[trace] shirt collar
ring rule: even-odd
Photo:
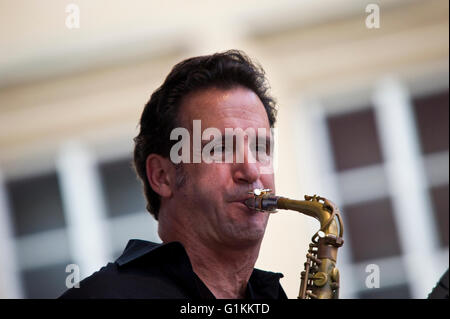
[[[125,249],[120,257],[115,261],[120,267],[132,261],[157,250],[166,249],[170,247],[180,246],[184,249],[181,244],[182,243],[177,242],[161,243],[156,243],[142,240],[134,239],[130,239]]]
[[[158,252],[167,254],[173,257],[178,255],[181,259],[183,265],[180,265],[187,271],[191,271],[196,276],[193,272],[189,258],[183,246],[180,242],[156,243],[135,239],[131,239],[128,243],[123,253],[116,261],[119,266],[123,266],[144,256]],[[248,283],[247,292],[247,298],[276,298],[279,292],[280,286],[279,280],[284,277],[283,274],[260,270],[255,268],[253,271]],[[174,271],[174,275],[179,272]]]

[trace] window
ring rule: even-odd
[[[65,284],[66,282],[66,277],[70,274],[66,272],[66,266],[71,263],[69,262],[60,263],[24,270],[22,273],[22,282],[25,293],[25,298],[48,298],[53,299],[59,297],[67,288]]]
[[[128,241],[132,238],[134,238],[156,242],[160,242],[157,232],[157,224],[153,217],[146,210],[146,202],[141,184],[132,166],[132,162],[131,158],[125,157],[99,163],[98,168],[103,192],[103,196],[108,219],[107,225],[110,236],[109,241],[112,247],[112,254],[114,258],[120,257]]]
[[[424,274],[428,269],[421,273],[420,265],[413,260],[432,260],[437,270],[448,266],[448,262],[444,265],[440,256],[448,255],[449,213],[448,159],[449,155],[449,104],[448,90],[412,97],[397,82],[398,87],[390,85],[379,89],[371,107],[364,103],[359,107],[325,109],[324,121],[331,152],[332,180],[340,197],[340,206],[346,227],[347,247],[351,248],[347,265],[342,266],[352,274],[354,281],[352,297],[367,298],[411,298],[426,297],[430,291],[422,291],[431,283]],[[378,265],[382,271],[380,289],[370,289],[365,286],[365,267],[372,263]],[[405,213],[409,202],[419,204],[414,206],[422,208]],[[441,250],[436,250],[434,239],[428,239],[437,234]],[[414,241],[421,241],[422,249],[416,250]],[[414,145],[420,145],[418,155]],[[435,277],[442,275],[436,272]]]
[[[432,217],[435,221],[436,228],[439,233],[439,240],[441,247],[448,247],[449,243],[449,206],[448,165],[449,139],[449,93],[448,90],[413,98],[413,110],[418,131],[418,136],[426,167],[430,198],[433,210]]]
[[[16,253],[24,297],[29,298],[57,298],[65,289],[66,265],[71,263],[70,253],[62,202],[56,171],[33,176],[6,181],[6,190],[9,201],[12,224],[14,230]]]
[[[142,188],[136,174],[131,165],[131,159],[127,158],[101,163],[99,167],[100,176],[103,188],[104,197],[108,216],[112,217],[116,217],[139,212],[144,212],[146,205]]]
[[[15,236],[19,237],[38,232],[60,228],[65,226],[61,197],[56,172],[14,180],[7,182],[6,187],[10,203]]]
[[[424,154],[429,154],[442,151],[448,151],[449,147],[449,95],[448,91],[445,91],[434,94],[415,98],[413,103],[414,110],[421,147]]]
[[[327,123],[331,143],[334,155],[335,165],[336,170],[339,171],[376,164],[382,162],[382,158],[378,136],[374,118],[373,110],[370,108],[365,108],[359,111],[336,115],[327,117]]]
[[[342,209],[344,215],[343,217],[346,222],[346,227],[351,242],[352,252],[354,262],[358,262],[369,261],[374,259],[391,257],[399,255],[401,251],[396,226],[394,221],[392,205],[389,198],[385,198],[363,202],[351,205],[345,206]]]
[[[410,290],[408,285],[404,284],[402,285],[392,286],[387,288],[373,289],[368,289],[361,291],[358,295],[359,298],[364,299],[406,299],[411,298]]]

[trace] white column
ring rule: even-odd
[[[57,167],[60,184],[65,216],[67,224],[71,253],[75,262],[80,268],[81,279],[92,274],[107,263],[110,259],[111,248],[108,241],[105,216],[105,211],[102,199],[102,194],[96,168],[95,163],[90,153],[81,144],[74,142],[66,143],[61,149],[57,161]]]
[[[377,124],[379,131],[389,184],[389,190],[392,199],[395,219],[402,251],[404,255],[404,263],[413,298],[425,298],[431,290],[435,283],[435,276],[430,276],[435,270],[432,257],[437,248],[437,236],[432,221],[432,210],[427,189],[427,183],[415,126],[412,107],[411,108],[408,92],[399,82],[393,79],[385,79],[378,85],[373,98]],[[380,236],[384,232],[380,228]]]
[[[10,217],[9,207],[6,193],[4,185],[4,179],[0,170],[0,298],[22,298],[23,296],[22,288],[20,282],[18,265],[14,251],[14,240],[12,227],[13,227]]]

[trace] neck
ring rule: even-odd
[[[218,243],[206,242],[197,237],[197,235],[188,231],[185,224],[181,231],[175,231],[176,227],[172,223],[168,232],[164,221],[159,219],[159,234],[163,242],[177,241],[182,243],[188,255],[194,271],[197,275],[213,294],[217,299],[237,299],[245,297],[247,285],[257,259],[262,239],[247,245],[238,245],[232,246]]]
[[[247,284],[254,268],[259,253],[260,241],[256,246],[251,246],[237,250],[222,246],[211,247],[189,241],[185,243],[182,242],[185,247],[191,261],[194,271],[210,290],[217,299],[223,298],[230,299],[244,298],[246,292]]]

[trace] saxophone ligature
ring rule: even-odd
[[[246,200],[245,204],[251,209],[262,212],[275,213],[277,209],[292,210],[302,213],[317,219],[320,223],[320,228],[312,237],[306,257],[306,261],[304,264],[304,271],[301,272],[301,281],[298,299],[335,299],[339,298],[339,271],[336,265],[338,248],[343,245],[343,225],[340,213],[336,205],[328,199],[318,196],[309,196],[305,195],[305,200],[294,200],[272,194],[270,189],[255,189],[249,193],[254,196]]]

